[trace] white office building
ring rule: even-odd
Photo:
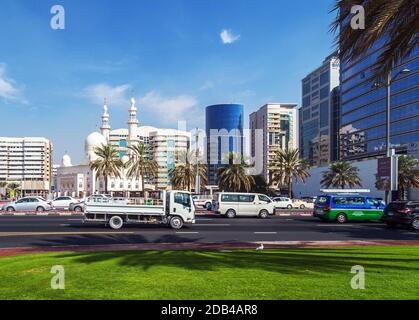
[[[257,111],[250,114],[249,120],[251,147],[250,154],[255,163],[255,167],[261,169],[261,173],[265,178],[269,184],[272,178],[269,169],[272,160],[276,152],[281,149],[296,148],[298,144],[297,139],[297,104],[293,103],[270,103],[263,106]]]
[[[47,138],[39,137],[0,137],[0,181],[11,183],[16,183],[20,186],[18,190],[19,195],[36,195],[45,196],[49,194],[51,188],[52,172],[52,143]]]

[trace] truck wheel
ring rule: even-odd
[[[170,227],[173,229],[178,230],[182,228],[183,226],[183,219],[177,216],[175,216],[170,219]]]
[[[288,209],[292,209],[292,205],[288,205],[287,208]]]
[[[236,213],[233,209],[229,209],[226,213],[226,217],[231,219],[234,218],[235,218],[236,214]]]
[[[259,218],[264,219],[266,219],[268,217],[269,213],[267,210],[261,210],[259,214]]]
[[[123,219],[121,217],[117,216],[112,216],[109,221],[109,225],[112,229],[117,230],[121,229],[123,225]]]
[[[205,209],[210,210],[212,206],[212,204],[208,202],[208,203],[205,204]]]
[[[336,217],[337,222],[342,224],[347,222],[347,218],[345,214],[343,213],[339,213]]]
[[[305,205],[303,204],[301,204],[300,207],[300,209],[305,209]]]

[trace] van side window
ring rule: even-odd
[[[346,197],[334,197],[333,199],[333,203],[337,205],[344,205],[348,204],[347,199]]]
[[[254,201],[255,197],[254,195],[240,195],[239,198],[239,202],[244,202],[249,203]]]
[[[239,199],[238,195],[227,194],[223,194],[221,197],[221,202],[238,202],[239,200]]]
[[[375,206],[379,205],[378,201],[375,199],[371,198],[367,198],[367,202],[369,205],[373,205]]]

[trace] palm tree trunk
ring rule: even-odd
[[[291,179],[288,183],[288,195],[291,200],[292,198],[292,181]]]
[[[145,188],[144,175],[141,175],[141,179],[142,191],[143,197],[145,197]]]
[[[108,194],[108,178],[106,175],[104,178],[105,193],[106,194]]]

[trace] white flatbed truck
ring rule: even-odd
[[[169,226],[177,230],[182,228],[184,224],[191,224],[195,223],[195,208],[190,192],[182,191],[171,190],[169,191],[161,190],[158,198],[121,198],[105,197],[98,195],[90,196],[86,201],[84,207],[84,222],[102,222],[115,230],[121,229],[124,224],[160,224]]]

